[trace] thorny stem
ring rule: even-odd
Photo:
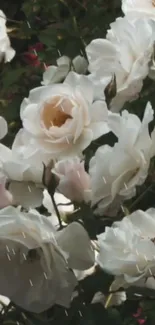
[[[19,24],[22,24],[22,21],[19,21],[8,18],[9,17],[4,17],[0,15],[0,18],[6,19],[7,21]]]
[[[61,229],[63,229],[61,218],[59,211],[57,206],[53,195],[51,195],[52,202],[57,216],[59,222],[60,228]]]

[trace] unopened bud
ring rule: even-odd
[[[58,176],[53,173],[52,174],[52,169],[54,165],[53,161],[49,161],[51,162],[46,166],[44,164],[43,179],[43,183],[46,188],[47,188],[48,192],[51,196],[53,196],[57,187],[59,183],[59,179]]]
[[[117,87],[116,78],[115,74],[114,74],[110,82],[106,87],[104,91],[107,104],[109,106],[110,103],[112,99],[116,96],[117,92]]]

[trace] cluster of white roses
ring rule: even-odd
[[[0,260],[2,267],[0,271],[0,283],[1,293],[7,296],[17,304],[30,311],[41,312],[56,303],[65,306],[69,305],[73,291],[77,284],[76,273],[70,270],[85,270],[94,265],[95,258],[89,238],[83,227],[76,222],[71,224],[61,231],[57,231],[58,222],[51,198],[43,184],[43,167],[53,161],[51,172],[57,177],[58,185],[56,189],[55,197],[56,203],[73,203],[68,206],[58,206],[61,214],[74,211],[74,204],[84,202],[94,208],[96,214],[116,216],[117,211],[123,201],[132,197],[136,194],[136,186],[143,184],[147,176],[151,158],[155,156],[155,129],[149,134],[149,123],[154,119],[154,113],[150,103],[147,104],[142,121],[135,115],[124,110],[120,113],[125,102],[134,100],[138,97],[143,85],[143,80],[148,76],[154,77],[154,66],[150,65],[154,53],[155,31],[155,5],[153,0],[122,0],[122,8],[125,14],[123,18],[117,18],[108,31],[105,39],[95,39],[85,48],[88,60],[80,55],[71,61],[68,57],[63,56],[57,60],[57,66],[51,66],[46,69],[41,86],[30,91],[29,97],[24,99],[21,105],[20,114],[23,126],[16,135],[11,149],[0,143],[0,171],[1,181],[0,204]],[[154,239],[155,209],[150,209],[146,212],[138,211],[116,223],[110,228],[106,228],[105,233],[98,236],[99,253],[97,257],[97,262],[106,271],[116,276],[113,288],[125,287],[133,283],[144,286],[155,288],[154,276],[155,272],[155,252]],[[117,141],[113,147],[107,144],[99,147],[89,163],[89,170],[85,170],[85,157],[83,152],[93,141],[111,131],[117,137]],[[116,76],[117,91],[108,108],[105,97],[104,91],[114,75]],[[41,216],[35,209],[43,204],[52,217]],[[6,134],[6,123],[2,118],[1,132],[2,136]],[[6,179],[9,185],[8,192],[5,188]]]
[[[151,208],[144,212],[139,210],[125,217],[122,221],[116,222],[110,228],[106,227],[105,232],[98,236],[98,241],[99,253],[97,257],[97,262],[105,271],[114,275],[115,279],[111,286],[112,291],[131,286],[146,287],[155,290],[155,234],[154,230],[155,216],[155,209]],[[126,101],[138,96],[143,84],[143,79],[148,75],[154,80],[154,59],[151,67],[151,56],[153,56],[152,47],[154,43],[155,21],[155,2],[148,0],[122,0],[122,9],[125,14],[125,18],[119,18],[112,24],[112,28],[107,34],[107,38],[115,48],[119,56],[119,60],[117,60],[117,70],[115,65],[113,70],[116,75],[118,89],[117,94],[112,102],[111,109],[116,112],[122,105]],[[110,123],[109,125],[114,133],[118,138],[118,143],[116,143],[113,149],[108,147],[98,150],[98,157],[93,158],[92,165],[92,169],[98,165],[99,171],[100,152],[104,152],[106,164],[108,171],[105,175],[110,175],[113,180],[112,185],[105,196],[107,199],[103,201],[99,207],[99,212],[108,206],[111,198],[119,203],[120,195],[126,198],[134,196],[135,186],[143,183],[147,176],[150,160],[155,154],[154,150],[155,146],[154,140],[155,128],[150,136],[147,125],[153,118],[153,112],[148,102],[142,122],[139,121],[138,117],[123,111],[120,125],[120,117],[116,114],[110,116]],[[96,44],[97,41],[93,41],[89,48],[89,52],[92,57],[91,64],[91,71],[102,78],[102,72],[97,69],[97,61],[95,56]],[[98,40],[98,46],[105,46],[102,40]],[[103,62],[103,69],[107,71],[107,67]],[[116,173],[118,177],[113,179]],[[109,158],[113,155],[113,159]],[[124,189],[122,185],[124,181]]]

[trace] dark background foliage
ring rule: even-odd
[[[24,97],[28,95],[30,89],[39,86],[42,79],[42,75],[46,65],[56,64],[56,59],[62,55],[66,55],[72,58],[80,54],[86,57],[85,46],[94,38],[105,37],[109,25],[117,17],[122,16],[120,0],[10,0],[1,0],[0,7],[5,13],[7,17],[7,26],[12,45],[16,52],[15,58],[8,64],[0,63],[0,115],[2,115],[7,119],[9,126],[9,132],[3,141],[6,145],[11,146],[13,140],[16,133],[21,126],[20,115],[19,117],[20,105]],[[139,320],[133,316],[138,307],[142,307],[143,313],[143,320],[146,318],[145,324],[155,325],[155,312],[154,314],[155,302],[152,292],[143,292],[145,298],[133,296],[132,289],[128,294],[128,300],[124,305],[118,308],[110,308],[106,311],[102,304],[90,304],[93,297],[96,292],[100,291],[107,294],[113,278],[97,268],[95,273],[79,283],[77,290],[79,294],[73,301],[69,310],[56,306],[41,315],[37,315],[23,311],[19,308],[11,303],[8,308],[4,307],[3,311],[0,316],[0,324],[9,325],[15,324],[20,325],[98,325],[102,324],[109,325],[129,325],[140,324]],[[145,210],[150,206],[155,206],[155,201],[154,182],[155,178],[154,171],[154,162],[152,162],[148,179],[142,188],[137,190],[137,197],[126,205],[130,212],[140,207]],[[145,105],[149,99],[154,104],[154,84],[151,80],[146,80],[140,99],[131,104],[126,104],[126,108],[142,117]],[[85,216],[85,227],[93,239],[95,234],[104,230],[105,225],[103,220],[94,220],[89,211],[82,210]],[[116,139],[111,135],[107,137],[102,137],[92,144],[86,152],[87,163],[97,147],[107,142],[112,145]],[[125,212],[120,212],[121,216]]]

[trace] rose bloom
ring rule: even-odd
[[[26,159],[24,155],[27,151],[27,147],[23,145],[22,133],[20,131],[20,136],[14,140],[13,144],[11,149],[4,145],[0,143],[0,173],[8,180],[9,186],[9,190],[13,196],[13,201],[15,205],[21,205],[26,208],[31,208],[40,206],[42,204],[43,194],[43,186],[42,182],[43,172],[43,166],[41,154],[37,150],[31,155],[27,155]]]
[[[93,102],[93,86],[90,80],[85,76],[80,76],[75,73],[70,72],[64,84],[57,84],[46,86],[44,86],[34,89],[30,93],[29,98],[24,99],[22,104],[20,113],[23,124],[23,129],[22,131],[25,142],[26,151],[31,155],[37,150],[42,154],[50,158],[79,154],[95,139],[109,131],[107,125],[108,111],[105,101],[99,101]],[[21,131],[16,137],[21,137]]]
[[[94,255],[88,235],[84,228],[78,223],[73,223],[63,230],[58,232],[53,227],[49,217],[44,217],[34,210],[27,212],[21,212],[19,208],[9,207],[0,210],[0,262],[2,266],[0,270],[0,293],[5,296],[9,297],[14,303],[22,308],[32,312],[40,313],[56,304],[58,304],[64,307],[69,307],[71,301],[71,297],[77,282],[76,277],[70,268],[75,268],[81,270],[89,269],[94,263]]]
[[[121,287],[135,286],[144,287],[155,289],[155,246],[154,242],[155,234],[155,209],[151,208],[145,212],[138,210],[129,215],[119,222],[115,222],[112,227],[106,227],[105,232],[98,236],[99,253],[97,257],[97,261],[102,268],[107,272],[116,276],[114,283],[112,285],[112,290],[116,290]]]
[[[76,202],[80,202],[84,201],[87,202],[91,200],[91,190],[90,177],[89,175],[85,170],[83,161],[82,163],[78,157],[74,157],[74,158],[67,159],[59,161],[56,163],[52,172],[56,174],[59,180],[59,184],[57,190],[64,195],[69,199],[72,201]]]
[[[4,57],[5,62],[8,62],[12,60],[15,54],[15,52],[10,45],[10,41],[7,35],[6,21],[6,17],[2,10],[0,10],[0,61],[2,61]]]
[[[143,85],[143,81],[149,73],[149,63],[153,52],[154,38],[154,30],[155,26],[153,25],[147,20],[140,19],[133,22],[124,17],[125,18],[119,18],[109,26],[111,26],[107,33],[106,39],[98,39],[94,40],[88,45],[86,49],[89,61],[89,70],[92,75],[91,79],[98,87],[98,92],[102,97],[103,90],[106,86],[105,81],[109,82],[115,73],[116,78],[117,88],[117,93],[111,103],[111,111],[117,112],[121,109],[126,101],[130,101],[136,98],[141,90]]]
[[[136,186],[143,184],[147,176],[151,158],[155,155],[155,128],[150,137],[148,125],[153,119],[154,112],[150,104],[148,102],[142,122],[140,120],[136,115],[128,113],[127,111],[123,111],[121,115],[113,112],[109,117],[109,126],[112,132],[117,136],[118,140],[113,147],[106,145],[100,146],[95,155],[90,161],[89,173],[91,177],[92,195],[92,205],[97,205],[96,213],[101,215],[105,214],[113,216],[116,216],[117,211],[120,207],[121,203],[124,199],[128,199],[132,197],[136,194]]]
[[[138,17],[142,18],[147,17],[145,18],[150,18],[154,20],[155,20],[155,0],[122,0],[122,10],[126,16],[127,15],[130,19],[131,18],[137,19]]]

